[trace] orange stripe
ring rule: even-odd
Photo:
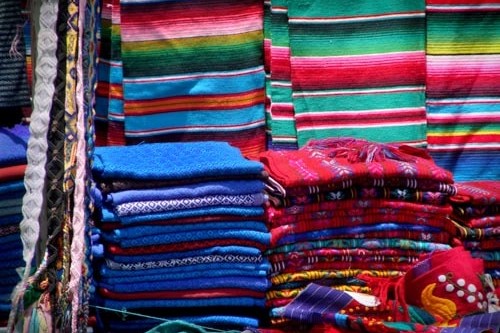
[[[206,110],[227,109],[241,108],[263,103],[265,99],[265,93],[264,89],[250,91],[243,93],[235,94],[213,95],[182,96],[134,102],[125,102],[125,110],[128,115],[142,115],[169,112],[178,111],[186,111],[196,109]]]

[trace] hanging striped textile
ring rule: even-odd
[[[23,35],[23,18],[21,14],[21,3],[16,0],[2,0],[0,3],[0,126],[12,126],[21,122],[23,114],[22,108],[30,105],[29,95],[26,71],[25,45]]]
[[[453,0],[427,0],[427,90],[428,132],[429,151],[437,163],[453,172],[457,181],[500,179],[500,102],[500,1],[494,0],[457,1]]]
[[[206,0],[171,1],[161,0],[121,0],[121,24],[125,128],[127,143],[167,141],[192,141],[215,140],[225,141],[241,149],[245,156],[254,156],[265,149],[265,75],[263,63],[263,5],[261,0],[244,0],[240,1]]]
[[[98,83],[96,93],[96,124],[98,133],[96,140],[96,145],[125,145],[124,122],[123,99],[123,89],[122,85],[123,77],[123,65],[121,57],[120,14],[120,0],[103,0],[100,27],[100,40],[98,72]]]
[[[295,121],[294,108],[292,98],[292,88],[291,77],[289,36],[288,17],[288,0],[272,0],[271,5],[270,18],[271,22],[270,29],[271,36],[270,55],[270,93],[271,97],[270,114],[270,121],[268,125],[272,130],[271,149],[277,149],[282,148],[297,149],[297,135]]]
[[[296,0],[288,3],[293,95],[298,141],[300,147],[311,139],[348,136],[383,142],[402,142],[414,145],[426,145],[426,122],[424,89],[425,77],[425,0],[400,1],[396,0],[375,1],[369,0],[357,1],[355,5],[343,1],[321,0]]]

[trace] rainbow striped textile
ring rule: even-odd
[[[296,129],[296,141],[300,148],[311,139],[351,136],[375,141],[404,143],[425,147],[426,141],[425,85],[425,4],[424,0],[375,2],[368,0],[358,1],[355,7],[342,1],[320,0],[272,0],[271,5],[270,77],[271,121],[272,142],[293,141],[293,130]]]
[[[427,0],[427,80],[428,144],[429,151],[438,164],[454,172],[456,181],[500,179],[500,1],[496,0],[459,1],[455,0]]]
[[[221,0],[148,1],[140,0],[120,0],[121,26],[121,53],[123,64],[123,84],[125,137],[128,143],[167,141],[192,141],[215,140],[226,141],[239,148],[247,156],[255,155],[265,150],[265,73],[263,63],[263,6],[260,0],[225,1]]]

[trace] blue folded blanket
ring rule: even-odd
[[[173,199],[167,200],[141,201],[128,202],[114,206],[114,210],[119,217],[158,213],[181,210],[193,209],[222,206],[229,207],[233,206],[240,207],[249,207],[262,206],[266,200],[266,197],[264,193],[250,193],[252,194],[230,195],[225,195],[221,194],[192,198]]]
[[[171,211],[159,213],[144,214],[138,215],[118,217],[114,212],[105,207],[102,210],[102,222],[119,222],[124,225],[139,224],[146,222],[160,221],[164,220],[180,218],[205,216],[216,215],[225,215],[248,216],[250,220],[252,217],[264,215],[264,207],[258,207],[228,206],[209,206],[209,207],[180,210]]]
[[[185,272],[188,270],[191,272],[197,271],[201,272],[215,270],[235,269],[249,271],[259,271],[261,270],[270,271],[270,263],[266,258],[262,258],[262,260],[258,262],[216,262],[200,264],[185,266],[186,265],[175,267],[176,266],[168,267],[148,267],[138,268],[134,270],[126,269],[122,269],[122,266],[112,260],[101,265],[99,271],[101,276],[112,277],[130,277],[152,275],[159,275],[180,274]]]
[[[142,283],[153,281],[177,281],[183,279],[208,278],[215,278],[232,276],[233,277],[267,277],[267,270],[256,270],[254,271],[228,268],[226,269],[215,269],[202,271],[198,270],[193,271],[189,270],[179,273],[160,274],[150,275],[142,275],[119,277],[101,277],[100,281],[106,284],[122,284],[139,282]]]
[[[103,237],[117,241],[124,239],[135,238],[154,235],[172,233],[188,233],[196,231],[215,229],[219,229],[254,230],[252,231],[269,232],[264,221],[252,221],[247,221],[207,222],[193,223],[189,223],[166,225],[130,226],[116,229],[111,232],[102,232]]]
[[[301,233],[291,234],[286,235],[276,240],[275,245],[282,245],[305,241],[332,238],[339,235],[351,235],[354,237],[369,232],[398,231],[414,231],[421,232],[425,234],[430,233],[435,233],[443,230],[442,229],[423,225],[417,225],[398,223],[379,223],[381,224],[347,227],[325,229]]]
[[[192,178],[215,177],[222,177],[226,179],[241,175],[255,175],[260,177],[263,171],[263,165],[258,162],[245,159],[239,150],[225,142],[205,141],[207,142],[179,142],[151,143],[129,146],[116,146],[96,147],[94,154],[94,162],[92,170],[96,178],[103,179],[178,180],[184,180]]]
[[[30,133],[29,132],[29,126],[18,124],[11,128],[0,127],[0,145],[1,149],[0,160],[0,167],[4,167],[16,165],[26,164],[26,155],[27,145]]]
[[[228,195],[238,195],[262,192],[264,188],[264,183],[260,180],[223,180],[219,181],[207,182],[151,189],[126,190],[107,194],[106,198],[106,202],[114,206],[122,204],[127,202],[142,201],[165,200],[201,197],[211,195],[221,194]]]
[[[119,263],[113,261],[109,259],[106,259],[106,265],[112,269],[133,270],[140,270],[164,268],[171,267],[169,268],[178,267],[192,267],[200,264],[215,263],[252,263],[257,264],[262,262],[262,257],[260,256],[225,255],[208,255],[206,256],[197,256],[186,258],[164,260],[164,261],[141,262]]]
[[[25,189],[24,184],[24,180],[13,180],[15,181],[1,182],[0,183],[0,195],[8,195],[14,193],[16,193],[16,197],[18,192],[19,193],[24,193]]]
[[[5,226],[9,225],[18,224],[22,221],[23,217],[22,213],[20,212],[17,214],[10,215],[4,216],[0,216],[0,226]]]
[[[208,229],[200,231],[194,231],[187,233],[175,233],[159,234],[134,238],[122,239],[106,239],[105,234],[102,237],[109,241],[116,241],[117,244],[123,248],[137,247],[155,245],[169,244],[185,242],[202,242],[205,240],[240,239],[253,241],[265,245],[270,245],[270,234],[267,232],[262,232],[250,230],[236,230],[226,229],[222,230],[214,229]]]
[[[143,300],[139,299],[133,300],[114,300],[105,298],[101,298],[101,306],[108,308],[119,310],[124,309],[152,308],[169,307],[201,307],[224,306],[238,306],[259,307],[263,308],[265,304],[265,299],[261,298],[247,297],[222,297],[218,298],[185,299],[157,299]]]
[[[114,261],[122,263],[158,261],[186,258],[196,256],[215,255],[213,254],[224,255],[235,255],[254,256],[258,256],[262,254],[261,250],[253,247],[243,246],[214,246],[205,248],[188,251],[175,251],[163,253],[128,255],[116,255],[107,253],[105,257]]]
[[[266,277],[232,276],[211,277],[193,278],[194,279],[185,278],[177,280],[164,280],[160,277],[157,281],[138,282],[128,283],[110,284],[100,281],[99,286],[114,292],[125,293],[145,292],[156,291],[171,291],[194,290],[207,290],[219,288],[235,288],[248,290],[265,292],[269,289],[270,283]]]

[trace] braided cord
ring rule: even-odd
[[[87,168],[86,139],[86,131],[84,115],[84,90],[83,67],[83,33],[85,17],[86,0],[80,0],[79,5],[78,36],[78,56],[76,66],[77,75],[76,90],[77,124],[77,141],[75,187],[74,196],[74,204],[72,225],[73,231],[71,246],[71,254],[70,277],[68,291],[72,298],[71,328],[72,332],[78,332],[78,310],[80,307],[80,287],[82,279],[82,267],[84,260],[85,238],[85,195],[86,185],[85,181]]]
[[[20,234],[23,245],[23,258],[25,262],[25,270],[21,280],[14,290],[13,295],[11,312],[9,316],[8,331],[13,331],[15,322],[19,317],[19,313],[25,309],[22,299],[27,288],[40,232],[40,219],[44,205],[45,181],[45,166],[47,159],[47,135],[54,91],[54,81],[57,70],[56,52],[57,46],[57,35],[55,29],[58,11],[58,5],[57,0],[44,0],[40,6],[40,12],[37,16],[39,24],[37,38],[35,76],[35,81],[33,97],[33,107],[30,126],[30,136],[26,153],[27,159],[27,166],[24,181],[26,192],[23,198],[22,212],[23,218],[20,224]]]

